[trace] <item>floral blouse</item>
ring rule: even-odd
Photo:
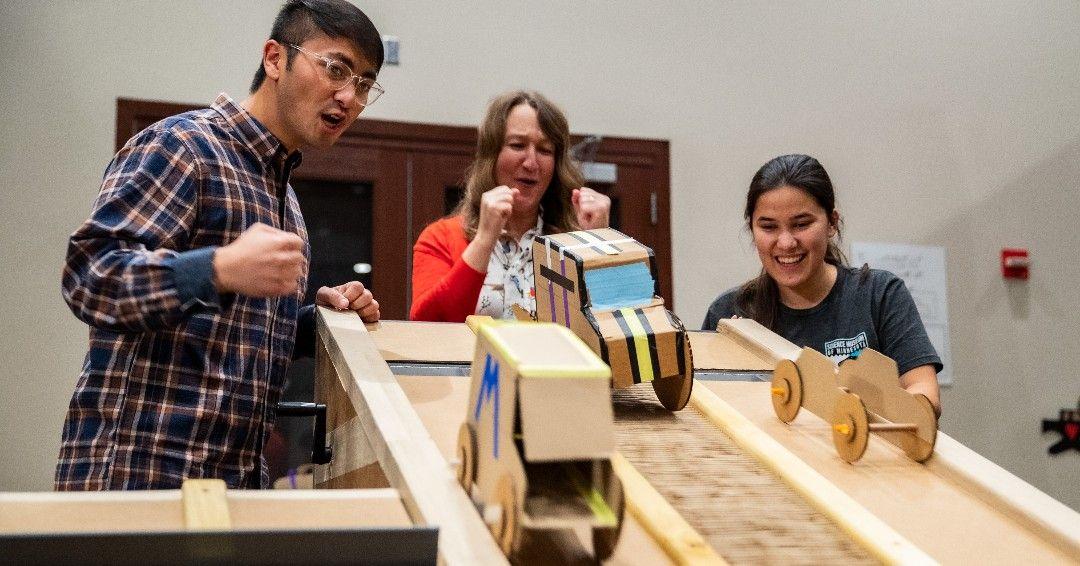
[[[534,239],[542,234],[543,224],[542,217],[538,216],[536,226],[523,234],[519,241],[515,241],[507,234],[501,235],[494,248],[490,258],[487,273],[477,303],[476,313],[499,319],[514,319],[511,309],[512,304],[518,304],[531,313],[535,310],[535,295],[532,253],[532,246]]]

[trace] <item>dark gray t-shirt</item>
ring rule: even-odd
[[[888,271],[871,269],[864,275],[856,268],[838,267],[836,282],[824,300],[814,307],[807,309],[794,309],[779,305],[775,328],[777,333],[800,347],[809,346],[831,358],[837,363],[866,347],[879,351],[897,362],[900,374],[921,365],[932,364],[939,373],[943,366],[928,337],[912,297],[901,279]],[[735,308],[735,300],[739,287],[724,293],[709,306],[702,330],[715,330],[719,319],[749,316]]]

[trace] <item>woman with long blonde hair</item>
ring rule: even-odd
[[[413,298],[410,319],[434,321],[463,321],[468,314],[484,314],[499,318],[510,318],[513,303],[531,312],[535,306],[531,249],[534,237],[544,234],[608,226],[611,199],[582,185],[582,178],[569,158],[570,134],[567,120],[559,108],[539,93],[528,91],[511,91],[494,98],[480,127],[476,157],[468,172],[464,197],[454,213],[427,226],[415,243],[413,257]]]

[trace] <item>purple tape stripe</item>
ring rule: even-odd
[[[570,328],[569,306],[568,297],[568,290],[565,288],[563,288],[563,298],[564,314],[565,318],[564,323],[567,328]],[[566,274],[566,262],[565,258],[561,258],[561,273],[565,278]]]

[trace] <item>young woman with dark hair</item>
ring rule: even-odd
[[[750,317],[799,346],[809,346],[839,362],[868,346],[897,361],[902,386],[910,392],[924,394],[940,413],[937,373],[943,365],[929,340],[913,300],[903,281],[889,271],[849,267],[838,245],[841,222],[831,181],[823,166],[813,157],[795,154],[777,157],[760,168],[750,183],[744,214],[762,265],[761,275],[717,298],[709,307],[702,329],[715,330],[720,318]]]

